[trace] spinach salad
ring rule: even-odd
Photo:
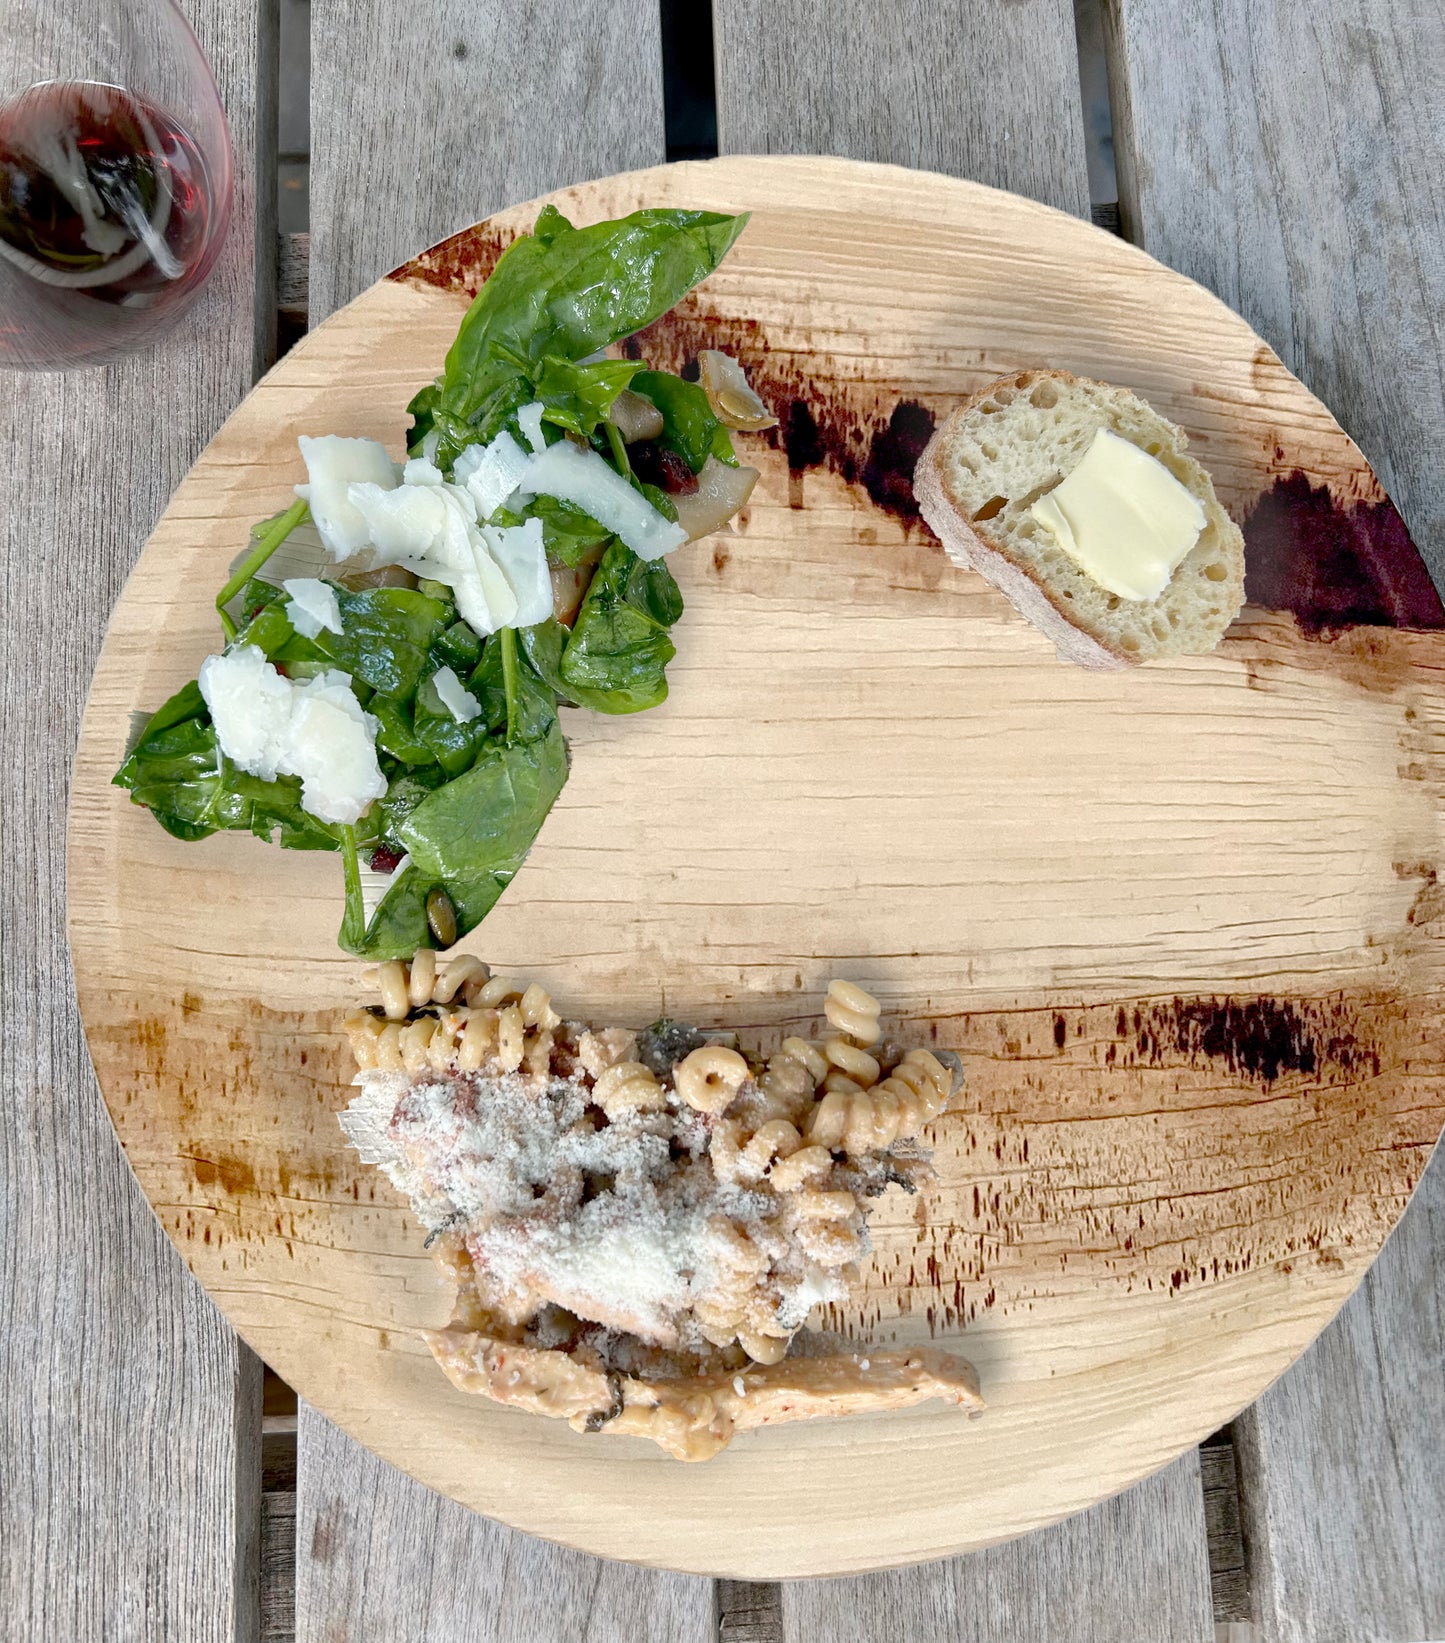
[[[738,464],[729,430],[769,427],[773,419],[727,355],[704,353],[697,382],[602,352],[661,316],[722,261],[747,219],[694,211],[651,210],[577,229],[551,206],[502,256],[464,318],[441,375],[412,399],[407,464],[399,468],[373,440],[301,439],[310,479],[292,508],[254,529],[250,549],[216,599],[226,645],[148,721],[114,779],[174,837],[195,841],[223,829],[247,831],[287,849],[340,851],[347,885],[340,946],[373,960],[406,957],[419,947],[445,947],[481,922],[521,866],[569,772],[558,704],[623,715],[661,704],[683,599],[662,555],[724,524],[746,500],[757,473]],[[330,560],[323,577],[268,580],[268,561],[306,525]],[[368,917],[361,864],[390,877]]]

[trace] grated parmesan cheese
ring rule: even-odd
[[[516,600],[516,610],[511,623],[518,627],[528,627],[545,620],[553,614],[553,593],[550,572],[546,556],[542,521],[532,517],[519,526],[500,528],[485,525],[480,528],[490,554],[505,576]]]
[[[529,457],[509,432],[505,430],[487,445],[473,445],[462,450],[453,464],[453,482],[465,489],[473,500],[479,520],[486,521],[515,493],[525,474]]]
[[[535,401],[520,408],[517,413],[518,424],[533,453],[540,453],[548,447],[542,430],[544,407],[541,402]]]

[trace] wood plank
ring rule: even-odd
[[[1211,6],[1180,7],[1171,0],[1111,0],[1109,16],[1116,153],[1125,233],[1143,248],[1212,289],[1245,317],[1333,410],[1364,449],[1437,575],[1445,571],[1445,468],[1437,457],[1445,426],[1445,342],[1438,325],[1445,303],[1445,81],[1445,10],[1430,0],[1365,0],[1303,9],[1292,0],[1219,0]]]
[[[566,183],[656,163],[664,157],[660,24],[655,0],[563,0],[522,8],[506,0],[443,0],[422,8],[397,6],[390,0],[314,0],[312,105],[310,314],[313,325],[410,255],[506,205]]]
[[[847,1580],[793,1582],[782,1587],[782,1643],[903,1643],[944,1638],[955,1643],[1151,1643],[1212,1643],[1214,1633],[1198,1453],[1194,1451],[1128,1492],[1049,1529],[967,1557]]]
[[[941,171],[1004,187],[1087,218],[1089,194],[1072,0],[897,0],[882,10],[871,0],[714,0],[719,149],[722,153],[833,154]]]
[[[1445,1637],[1445,1206],[1445,1153],[1442,1147],[1430,1166],[1411,1206],[1360,1290],[1304,1359],[1237,1422],[1245,1535],[1256,1614],[1270,1643],[1416,1643]]]
[[[312,92],[312,204],[309,287],[313,323],[415,251],[500,207],[565,182],[657,162],[664,154],[659,17],[650,0],[564,0],[521,16],[502,0],[457,0],[406,15],[384,1],[314,0],[313,27],[328,49],[316,54]],[[540,1613],[558,1638],[594,1634],[692,1640],[712,1636],[712,1596],[707,1582],[643,1574],[553,1548],[493,1525],[421,1487],[353,1443],[303,1403],[299,1415],[297,1638],[305,1640],[426,1636],[429,1643],[465,1638],[524,1639],[535,1635]],[[485,1592],[453,1580],[457,1568],[487,1571]],[[478,111],[484,111],[484,144],[478,148]]]
[[[1308,19],[1288,0],[1234,0],[1182,10],[1165,0],[1116,0],[1111,10],[1111,80],[1125,228],[1147,249],[1210,286],[1254,323],[1363,444],[1399,506],[1439,583],[1445,570],[1445,474],[1436,457],[1445,433],[1445,343],[1438,326],[1445,303],[1445,97],[1437,65],[1445,59],[1445,11],[1423,0],[1311,8]],[[1256,1612],[1268,1638],[1407,1642],[1445,1634],[1445,1388],[1440,1373],[1445,1292],[1445,1161],[1437,1157],[1399,1228],[1346,1311],[1302,1362],[1235,1425]]]
[[[714,1635],[713,1584],[702,1578],[661,1574],[589,1557],[495,1525],[404,1476],[345,1436],[302,1401],[298,1445],[296,1643],[394,1643],[403,1636],[439,1643],[581,1643],[585,1638],[632,1643],[712,1643]]]
[[[111,603],[170,492],[265,361],[272,318],[265,273],[273,240],[272,190],[254,187],[274,113],[266,62],[274,43],[272,7],[207,0],[188,8],[221,85],[239,162],[232,230],[222,261],[196,311],[154,352],[99,373],[6,375],[0,399],[0,438],[11,472],[26,475],[28,505],[0,509],[0,700],[0,807],[7,835],[0,861],[0,984],[7,1002],[0,1054],[0,1238],[7,1274],[0,1286],[0,1457],[5,1527],[0,1537],[0,1631],[38,1643],[83,1638],[227,1643],[256,1634],[261,1372],[167,1243],[127,1167],[96,1091],[80,1030],[65,949],[65,821],[70,758],[87,685]]]

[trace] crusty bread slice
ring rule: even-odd
[[[1059,371],[1029,370],[994,382],[963,403],[934,434],[918,463],[913,486],[922,513],[955,563],[978,570],[1054,642],[1061,657],[1087,668],[1104,669],[1214,649],[1243,603],[1244,549],[1242,534],[1218,502],[1210,476],[1186,451],[1186,435],[1129,391]],[[1195,495],[1205,510],[1207,525],[1156,601],[1132,601],[1115,596],[1083,572],[1028,513],[1033,503],[1060,483],[1082,459],[1101,425],[1149,452]]]

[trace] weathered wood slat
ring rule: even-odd
[[[818,0],[714,0],[719,144],[723,152],[832,152],[967,175],[1088,216],[1089,194],[1073,15],[1067,0],[1031,0],[1008,6],[957,0],[943,7],[910,1],[883,14],[873,6]],[[1132,1587],[1137,1634],[1165,1638],[1164,1614],[1180,1617],[1180,1636],[1207,1635],[1210,1612],[1204,1538],[1195,1491],[1179,1490],[1178,1477],[1198,1470],[1188,1461],[1137,1491],[1155,1542],[1129,1538],[1139,1525],[1118,1503],[1014,1547],[913,1571],[843,1583],[803,1583],[783,1591],[789,1637],[827,1636],[848,1625],[854,1598],[872,1619],[852,1636],[933,1635],[885,1630],[887,1612],[925,1618],[940,1590],[971,1594],[959,1607],[977,1612],[981,1582],[1014,1570],[1025,1587],[1039,1557],[1050,1556],[1060,1592],[1095,1592],[1104,1613],[1113,1605],[1107,1583],[1091,1585],[1090,1570],[1117,1569],[1136,1557],[1146,1572]],[[1073,1609],[1083,1638],[1094,1623],[1087,1602]],[[1192,1571],[1175,1590],[1171,1571]],[[1023,1637],[1023,1627],[994,1634]]]
[[[947,172],[1003,187],[1088,217],[1089,197],[1073,14],[1070,0],[901,0],[882,8],[870,0],[715,0],[719,149],[725,153],[827,153]]]
[[[0,854],[0,982],[7,1008],[0,1048],[0,1398],[0,1635],[33,1643],[90,1638],[142,1643],[227,1643],[256,1634],[260,1472],[261,1372],[167,1243],[125,1163],[94,1085],[76,1014],[65,947],[64,848],[70,759],[86,688],[112,601],[171,490],[265,362],[272,326],[273,189],[254,187],[274,124],[272,7],[201,0],[189,8],[225,98],[237,157],[234,218],[223,260],[197,310],[154,352],[99,373],[0,376],[0,441],[10,473],[23,476],[25,504],[0,507],[0,799],[6,846]]]
[[[658,163],[664,156],[660,28],[655,0],[563,0],[525,8],[502,0],[444,0],[421,9],[382,0],[314,0],[313,25],[310,318],[314,324],[416,251],[504,206],[570,182]]]
[[[1308,16],[1286,0],[1225,0],[1210,8],[1179,8],[1164,0],[1113,0],[1110,61],[1125,230],[1148,250],[1210,286],[1251,321],[1334,410],[1366,449],[1440,582],[1445,569],[1445,476],[1437,457],[1445,429],[1445,352],[1438,321],[1445,304],[1445,99],[1438,65],[1445,60],[1445,12],[1423,0],[1311,8]],[[1445,1333],[1445,1159],[1438,1159],[1362,1289],[1310,1354],[1236,1424],[1253,1605],[1266,1637],[1290,1642],[1376,1639],[1408,1643],[1445,1634]]]
[[[1079,1516],[1028,1537],[971,1556],[856,1579],[788,1584],[782,1588],[783,1643],[943,1643],[1140,1643],[1212,1643],[1213,1621],[1197,1450],[1137,1487]]]
[[[1445,1264],[1445,1151],[1439,1151],[1401,1223],[1358,1293],[1303,1360],[1238,1421],[1243,1522],[1255,1612],[1267,1643],[1420,1643],[1445,1636]]]
[[[713,1643],[714,1621],[712,1583],[701,1578],[658,1574],[576,1553],[498,1526],[412,1481],[352,1441],[302,1402],[298,1446],[296,1643],[535,1643],[583,1643],[583,1639],[636,1643]]]
[[[451,0],[422,14],[382,4],[316,0],[312,22],[320,48],[314,57],[310,314],[313,324],[405,257],[499,207],[570,181],[662,160],[664,138],[658,13],[649,0],[571,0],[525,11],[496,1]],[[296,1635],[300,1643],[427,1637],[428,1643],[596,1636],[704,1643],[713,1631],[712,1592],[706,1581],[648,1574],[557,1549],[489,1523],[417,1485],[352,1442],[303,1403],[299,1415]]]

